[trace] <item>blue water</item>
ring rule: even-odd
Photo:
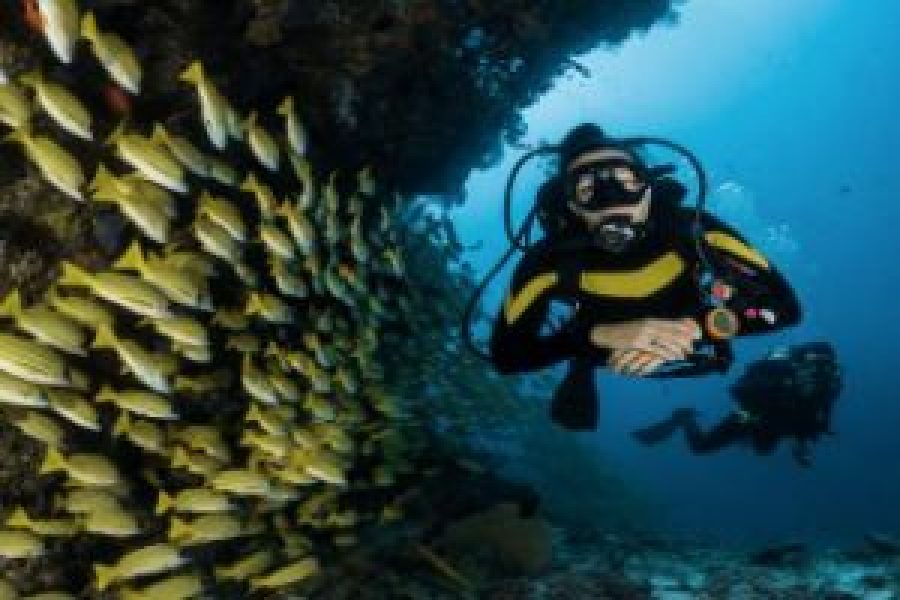
[[[740,340],[735,344],[739,360],[730,375],[688,382],[652,382],[601,374],[602,422],[597,434],[578,434],[582,442],[593,446],[632,484],[664,507],[667,527],[677,533],[699,533],[731,542],[757,543],[793,536],[820,543],[851,543],[870,530],[900,533],[900,410],[897,301],[900,288],[898,257],[900,125],[895,108],[900,105],[900,4],[891,1],[841,2],[837,0],[689,0],[678,7],[678,23],[659,25],[616,48],[600,49],[577,59],[591,70],[589,79],[576,74],[562,77],[552,91],[523,113],[529,128],[524,143],[558,140],[571,126],[593,120],[615,135],[661,135],[688,145],[706,165],[712,184],[711,206],[762,248],[791,280],[806,311],[801,326],[766,337]],[[653,448],[637,447],[627,432],[686,403],[696,406],[708,425],[730,409],[724,385],[771,344],[830,339],[837,348],[845,370],[845,389],[834,415],[838,436],[814,447],[814,468],[798,469],[784,446],[774,457],[755,457],[745,448],[729,449],[715,456],[691,457],[679,438]],[[463,241],[483,240],[484,248],[469,258],[479,268],[486,269],[504,247],[500,209],[503,187],[509,169],[522,150],[510,147],[497,167],[470,175],[467,205],[455,214]],[[520,177],[516,197],[521,215],[542,177],[534,168]],[[494,311],[509,274],[493,286],[484,303]]]

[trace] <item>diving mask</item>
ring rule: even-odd
[[[566,196],[577,208],[588,211],[594,211],[615,206],[635,205],[643,199],[648,186],[647,179],[633,162],[623,159],[614,159],[588,163],[578,167],[566,175]]]

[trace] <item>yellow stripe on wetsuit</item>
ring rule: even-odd
[[[545,291],[557,283],[558,279],[558,274],[550,272],[540,275],[528,281],[518,293],[509,295],[504,310],[506,322],[510,324],[519,318],[536,299]]]
[[[757,251],[736,238],[723,232],[717,231],[710,231],[705,234],[705,239],[711,246],[725,251],[742,259],[746,262],[765,269],[769,269],[769,264],[766,258]]]
[[[675,252],[669,252],[645,266],[637,270],[624,272],[604,272],[590,271],[581,274],[579,282],[581,290],[597,295],[620,298],[645,298],[668,286],[684,272],[685,266],[684,260]]]

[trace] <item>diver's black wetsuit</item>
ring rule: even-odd
[[[634,432],[635,438],[646,444],[654,444],[666,439],[679,429],[683,430],[691,452],[695,454],[708,454],[736,443],[750,443],[757,454],[766,455],[772,453],[783,438],[794,438],[794,458],[804,466],[809,465],[808,444],[824,433],[831,433],[831,417],[833,404],[841,392],[842,382],[834,351],[830,344],[823,342],[814,342],[792,347],[789,351],[772,355],[749,365],[741,377],[729,389],[739,408],[707,432],[702,431],[697,423],[693,409],[676,410],[670,418]]]
[[[585,244],[577,248],[566,247],[566,240],[557,243],[541,241],[523,256],[513,276],[511,287],[492,331],[490,353],[496,369],[502,373],[536,370],[566,359],[575,359],[571,365],[605,366],[611,352],[592,346],[588,335],[592,326],[646,318],[674,318],[693,317],[702,325],[708,307],[699,291],[697,275],[700,262],[691,228],[694,211],[678,204],[679,199],[659,193],[654,189],[647,235],[626,253],[611,254]],[[735,231],[713,216],[704,214],[706,254],[735,291],[727,304],[739,317],[739,335],[764,333],[796,324],[800,318],[800,307],[793,291],[782,275]],[[554,299],[574,307],[574,314],[565,324],[548,334],[543,333]],[[582,369],[582,382],[592,380],[589,371]],[[707,331],[703,341],[713,341]]]

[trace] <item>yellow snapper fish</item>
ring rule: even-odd
[[[170,400],[157,394],[142,390],[116,390],[105,383],[95,397],[95,401],[99,403],[111,403],[130,413],[160,420],[176,420],[178,416]]]
[[[87,513],[81,521],[84,532],[111,537],[130,537],[139,535],[143,533],[136,518],[131,514],[120,507],[116,507],[102,511],[95,511]]]
[[[192,450],[199,451],[225,462],[229,462],[232,458],[229,446],[222,437],[221,431],[217,427],[210,425],[189,425],[173,424],[169,433],[171,438],[182,443]]]
[[[207,513],[230,512],[237,508],[225,492],[203,487],[196,488],[188,488],[172,493],[160,490],[155,510],[156,515],[162,515],[171,511],[182,513]]]
[[[281,294],[295,298],[306,298],[309,294],[309,290],[303,277],[293,271],[287,262],[276,256],[272,256],[269,261],[270,273],[275,282],[276,287]]]
[[[101,426],[99,416],[94,406],[79,393],[68,390],[56,389],[48,389],[46,392],[50,409],[72,423],[82,428],[97,432],[101,430]]]
[[[8,422],[27,436],[46,445],[59,448],[65,443],[65,431],[54,418],[37,411],[27,410],[9,411],[4,415]]]
[[[0,371],[29,383],[41,385],[66,387],[72,385],[72,378],[71,373],[64,360],[56,351],[41,344],[28,339],[19,337],[12,334],[0,333]]]
[[[54,519],[39,519],[30,517],[23,507],[16,507],[10,516],[6,519],[6,526],[15,529],[22,529],[43,537],[71,537],[79,533],[81,529],[81,525],[79,520],[70,518]]]
[[[124,481],[116,467],[107,457],[95,454],[72,454],[65,456],[58,450],[52,447],[47,450],[46,455],[38,473],[42,475],[59,471],[65,472],[71,479],[88,486],[111,486],[120,484]]]
[[[165,433],[159,426],[152,422],[132,417],[130,412],[126,410],[121,410],[113,426],[112,435],[116,437],[124,437],[136,446],[154,454],[163,455],[167,452]]]
[[[227,469],[219,472],[210,480],[209,485],[214,489],[240,496],[264,496],[268,493],[271,486],[269,479],[263,474],[253,471],[245,469]]]
[[[280,204],[276,210],[278,215],[283,217],[287,221],[290,232],[296,246],[304,255],[308,255],[312,253],[315,247],[315,228],[300,206],[285,200]]]
[[[205,252],[224,261],[233,266],[240,263],[243,252],[240,243],[235,239],[224,229],[205,216],[198,215],[192,225],[192,229],[198,241]]]
[[[254,530],[244,525],[241,519],[231,513],[212,513],[196,517],[191,520],[182,519],[176,516],[170,517],[170,526],[168,532],[168,539],[173,543],[183,546],[203,544],[232,539],[253,534]]]
[[[278,396],[276,391],[266,376],[265,372],[258,368],[254,363],[252,358],[248,353],[243,356],[241,371],[241,381],[243,389],[253,398],[267,405],[273,405],[278,403]]]
[[[101,162],[89,186],[90,191],[105,189],[109,195],[114,192],[129,196],[132,201],[138,201],[152,205],[168,217],[175,218],[178,214],[175,197],[165,188],[145,178],[138,170],[118,176],[109,171]]]
[[[205,311],[213,310],[212,299],[206,279],[195,272],[187,271],[181,271],[171,268],[166,259],[149,254],[145,255],[136,239],[112,266],[114,270],[132,270],[138,272],[144,280],[153,285],[166,295],[172,301],[187,307]]]
[[[79,8],[76,0],[38,0],[36,4],[42,21],[44,34],[54,55],[63,63],[70,64],[73,59],[75,46],[80,36],[80,19]]]
[[[198,345],[186,344],[176,341],[172,341],[171,346],[172,352],[192,362],[203,364],[210,364],[213,360],[213,351],[210,345]]]
[[[296,112],[293,97],[289,95],[285,97],[276,109],[276,113],[284,118],[285,122],[285,132],[291,152],[300,157],[305,156],[308,142],[307,133],[304,125]]]
[[[204,589],[202,579],[199,574],[185,574],[175,575],[147,585],[139,589],[129,588],[124,588],[120,593],[121,600],[188,600],[201,595]]]
[[[141,576],[166,572],[177,568],[185,564],[187,560],[176,547],[168,544],[160,543],[133,550],[125,554],[114,565],[94,564],[94,570],[97,589],[104,592],[111,584]]]
[[[171,451],[170,460],[171,467],[176,469],[183,468],[195,475],[205,478],[209,478],[213,476],[223,468],[224,463],[221,461],[201,452],[191,452],[182,446],[178,445]]]
[[[38,103],[60,127],[75,136],[87,140],[93,140],[92,127],[92,116],[80,99],[62,85],[45,79],[40,71],[36,70],[20,75],[19,80],[23,85],[33,90]]]
[[[177,375],[175,379],[175,391],[190,395],[203,395],[213,391],[225,389],[231,385],[232,376],[230,372],[226,370],[221,370],[210,373],[206,373],[194,376]]]
[[[273,222],[262,222],[259,226],[259,238],[264,246],[271,255],[287,261],[293,260],[294,256],[294,241]]]
[[[277,204],[276,198],[270,187],[266,184],[258,179],[253,172],[249,172],[240,187],[240,190],[247,193],[253,194],[262,220],[271,220],[274,218]]]
[[[227,144],[229,136],[228,109],[227,102],[218,90],[212,80],[208,78],[200,61],[195,60],[184,70],[179,74],[179,79],[196,87],[200,103],[202,121],[208,137],[213,146],[219,150],[224,149]]]
[[[239,443],[245,447],[256,448],[274,459],[279,461],[285,458],[291,446],[291,440],[285,436],[274,436],[248,429],[244,431]]]
[[[140,134],[125,131],[125,124],[123,121],[107,139],[106,144],[114,146],[119,157],[137,170],[145,178],[173,192],[184,194],[188,192],[188,188],[185,178],[183,167],[165,146],[158,144],[151,139]]]
[[[168,298],[154,286],[135,276],[113,272],[90,273],[71,263],[62,262],[63,272],[56,284],[61,286],[86,287],[99,297],[139,315],[147,317],[162,318],[171,316],[170,304]],[[97,323],[98,326],[109,325],[104,323]]]
[[[373,175],[373,171],[371,165],[367,165],[357,173],[357,188],[358,192],[367,196],[374,196],[376,189],[376,182]]]
[[[100,325],[107,325],[112,326],[114,322],[114,317],[111,311],[101,302],[94,298],[75,294],[61,294],[58,289],[53,287],[47,296],[47,300],[52,308],[62,315],[87,327],[94,328]]]
[[[97,177],[91,185],[91,197],[94,202],[111,203],[118,207],[122,214],[148,238],[158,243],[166,243],[170,237],[171,229],[171,217],[164,212],[163,208],[130,191],[123,191],[113,186],[102,183],[97,183]]]
[[[214,223],[228,232],[236,241],[245,242],[247,238],[247,230],[241,212],[235,204],[223,198],[216,198],[204,189],[198,199],[197,216],[204,216]]]
[[[98,26],[93,12],[86,12],[81,21],[81,34],[90,44],[95,56],[113,80],[124,89],[135,95],[140,93],[142,74],[142,68],[132,48],[120,37],[116,33],[101,31]]]
[[[11,81],[0,82],[0,122],[14,129],[19,129],[27,124],[31,116],[33,110],[31,102],[23,89],[17,84]]]
[[[4,142],[18,142],[22,144],[28,157],[32,160],[49,183],[71,198],[80,201],[84,200],[82,189],[86,181],[84,173],[80,164],[69,152],[52,140],[46,137],[31,134],[25,125],[5,136]]]
[[[43,555],[46,549],[41,539],[32,533],[27,531],[0,529],[0,557],[11,559],[24,558],[35,558]]]
[[[271,435],[278,436],[284,436],[287,432],[287,424],[283,418],[276,412],[273,409],[262,407],[255,403],[251,403],[249,408],[245,416],[245,421],[258,424],[262,430]]]
[[[209,343],[209,336],[206,327],[196,318],[189,316],[178,316],[164,319],[153,319],[145,318],[138,322],[138,326],[150,326],[159,334],[181,345],[207,347]]]
[[[86,334],[83,328],[76,322],[44,305],[39,305],[27,308],[23,307],[18,290],[13,290],[0,304],[0,315],[11,317],[19,329],[31,335],[37,340],[64,352],[80,356],[86,356]]]
[[[206,158],[209,177],[214,180],[224,185],[231,187],[237,186],[240,181],[240,175],[236,169],[228,162],[224,159],[218,156],[210,155]]]
[[[219,273],[215,259],[202,252],[190,250],[181,249],[176,245],[170,244],[163,249],[164,259],[173,269],[190,271],[206,278],[217,276]]]
[[[169,131],[161,124],[157,122],[152,129],[151,140],[158,144],[166,146],[174,157],[186,168],[192,173],[198,176],[205,177],[210,173],[207,159],[201,151],[186,138],[174,134]]]
[[[211,321],[212,324],[220,328],[231,331],[244,331],[250,327],[250,317],[246,315],[243,308],[224,308],[217,310]]]
[[[272,589],[284,587],[317,575],[320,571],[319,561],[314,557],[307,557],[298,561],[290,563],[272,571],[265,575],[250,578],[250,589],[254,591],[264,589]]]
[[[243,127],[247,133],[247,140],[253,155],[262,165],[271,171],[278,171],[280,156],[278,145],[274,139],[268,131],[258,123],[258,116],[256,111],[252,111],[246,121],[244,122]]]
[[[296,197],[299,209],[305,211],[311,210],[314,206],[316,198],[316,184],[311,164],[303,157],[289,151],[289,156],[293,171],[297,179],[301,185],[301,190]]]
[[[117,337],[112,329],[101,325],[96,331],[92,347],[96,349],[109,349],[115,351],[126,368],[130,372],[142,383],[159,394],[169,394],[172,390],[172,378],[178,370],[179,365],[177,359],[170,355],[157,353],[146,350],[134,341]],[[158,407],[154,406],[153,411]]]
[[[294,322],[295,316],[293,309],[277,296],[264,292],[255,291],[249,293],[247,299],[244,311],[246,315],[251,316],[257,315],[265,321],[275,324],[290,324]]]
[[[216,578],[220,580],[243,581],[250,577],[257,575],[271,568],[275,560],[275,555],[270,550],[260,550],[241,558],[227,566],[220,566],[216,567],[215,572]]]

